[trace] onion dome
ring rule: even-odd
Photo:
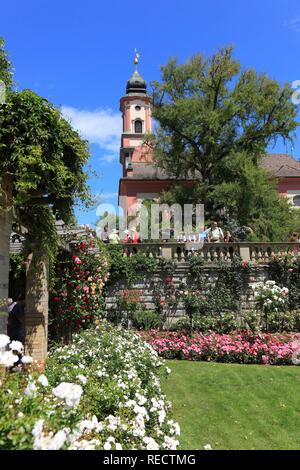
[[[138,71],[137,68],[133,73],[129,80],[127,82],[126,90],[126,94],[146,94],[146,90],[147,86],[146,82],[142,77]]]

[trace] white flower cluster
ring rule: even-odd
[[[23,346],[21,342],[17,341],[10,341],[10,338],[4,334],[0,334],[0,367],[9,368],[14,366],[16,362],[20,360],[17,354],[22,354],[23,350]]]
[[[113,328],[105,324],[96,331],[89,330],[76,335],[72,344],[55,350],[49,357],[45,374],[40,375],[32,373],[28,375],[25,389],[10,397],[6,394],[7,400],[13,400],[18,404],[16,412],[15,432],[20,428],[20,420],[30,419],[32,425],[32,435],[28,437],[28,448],[39,450],[56,450],[60,449],[79,450],[103,449],[108,450],[131,450],[135,449],[156,450],[175,450],[179,444],[177,437],[180,433],[179,425],[170,418],[170,405],[162,394],[159,376],[159,372],[164,364],[155,351],[137,335],[131,332]],[[26,409],[31,409],[31,416],[26,417]],[[28,400],[31,404],[28,408]],[[34,422],[32,416],[36,417]]]
[[[276,285],[275,281],[269,280],[264,283],[262,282],[257,283],[252,286],[254,293],[254,297],[256,302],[259,309],[265,312],[279,311],[285,308],[288,298],[289,291],[288,288]]]

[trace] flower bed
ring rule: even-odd
[[[256,364],[286,365],[297,364],[300,353],[300,334],[253,334],[248,331],[237,332],[230,334],[220,334],[216,333],[204,334],[196,334],[190,337],[184,334],[168,332],[164,333],[154,331],[141,334],[161,357],[171,359],[180,359],[209,361],[233,363]]]
[[[146,449],[150,450],[167,449],[177,449],[178,443],[179,426],[170,417],[168,404],[161,392],[159,376],[161,372],[168,372],[156,352],[137,335],[131,332],[113,328],[105,324],[95,330],[87,330],[76,335],[72,344],[55,350],[49,357],[45,373],[41,375],[33,370],[29,373],[16,374],[2,373],[2,382],[0,388],[0,449],[48,449],[52,450],[65,449]]]

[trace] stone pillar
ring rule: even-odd
[[[162,257],[168,259],[172,259],[172,249],[171,247],[167,247],[162,245]]]
[[[242,261],[250,261],[250,250],[249,246],[240,246],[240,254]]]
[[[25,352],[41,363],[45,361],[47,355],[48,335],[48,309],[49,295],[48,291],[49,287],[49,276],[48,261],[47,257],[39,253],[30,256],[26,280],[26,295],[25,318],[26,337],[25,342]]]

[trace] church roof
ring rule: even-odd
[[[300,177],[300,161],[296,160],[291,156],[287,154],[268,154],[262,157],[262,167],[271,172],[274,176],[279,177]]]
[[[138,70],[137,71],[137,67],[127,82],[126,90],[126,94],[146,94],[146,90],[147,86],[146,82],[140,74]]]
[[[262,157],[262,167],[269,171],[273,175],[280,178],[287,177],[300,177],[300,162],[287,154],[267,154]],[[199,174],[194,176],[190,175],[189,177],[177,177],[173,175],[169,175],[163,170],[150,163],[138,162],[132,162],[132,173],[130,177],[125,177],[125,179],[147,180],[190,180],[201,179]]]
[[[150,163],[140,163],[132,162],[131,167],[132,165],[132,176],[125,178],[127,179],[150,180],[194,180],[199,178],[193,176],[185,177],[177,177],[173,175],[168,174],[163,170]]]

